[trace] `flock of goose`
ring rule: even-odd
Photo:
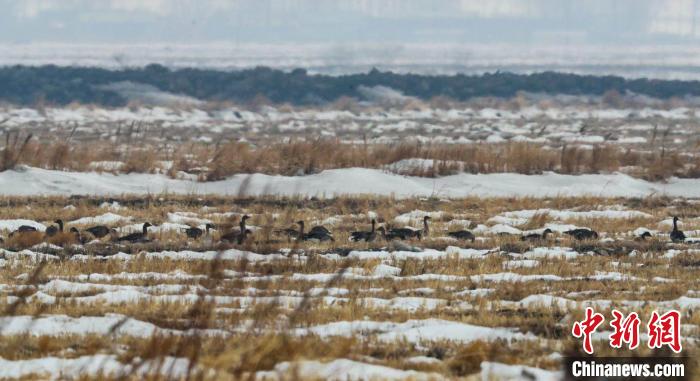
[[[398,239],[403,240],[414,239],[420,239],[428,236],[430,232],[429,223],[431,219],[428,215],[423,218],[423,226],[422,230],[409,227],[387,229],[382,226],[377,228],[375,219],[371,219],[371,230],[367,231],[357,231],[351,232],[350,241],[364,241],[369,242],[373,241],[378,237],[377,232],[387,241]],[[300,230],[297,232],[290,228],[284,231],[300,240],[316,239],[321,241],[328,240],[332,240],[332,235],[328,230],[321,226],[316,226],[308,233],[304,234],[304,221],[299,221]],[[599,238],[599,234],[594,230],[586,228],[577,228],[570,230],[564,231],[565,234],[577,240],[595,240]],[[542,241],[546,240],[549,235],[554,233],[551,229],[547,228],[540,233],[532,233],[520,236],[520,240],[532,242]],[[678,243],[686,241],[686,235],[678,229],[677,222],[679,221],[678,217],[673,217],[673,229],[670,233],[671,242]],[[476,237],[473,233],[467,230],[448,231],[447,236],[457,239],[464,240],[475,241]],[[642,241],[652,237],[650,232],[646,231],[635,240]],[[499,233],[500,236],[513,236],[513,234],[507,233]]]
[[[154,226],[147,222],[142,225],[142,231],[133,233],[123,236],[119,236],[117,230],[103,225],[99,225],[87,228],[81,231],[75,227],[71,227],[69,231],[75,237],[78,242],[85,243],[89,239],[83,233],[87,232],[96,239],[100,239],[106,236],[110,235],[112,241],[123,242],[142,242],[146,240],[148,232],[148,227]],[[57,225],[50,226],[45,230],[44,235],[48,238],[53,237],[60,233],[64,233],[64,223],[60,218],[54,221]],[[18,229],[10,233],[9,237],[30,233],[38,233],[37,227],[26,225],[21,225]],[[3,238],[0,238],[0,242],[2,242]]]
[[[399,239],[421,238],[429,234],[429,227],[428,222],[431,218],[428,216],[423,217],[423,230],[418,230],[407,227],[387,230],[383,227],[379,227],[376,231],[380,232],[383,238],[388,240]],[[591,229],[583,228],[578,228],[566,231],[563,233],[579,240],[591,240],[598,239],[599,236],[597,232]],[[372,229],[369,231],[359,231],[351,233],[351,241],[371,241],[376,238],[375,226],[376,222],[373,218],[372,223]],[[547,228],[540,233],[532,233],[520,236],[521,241],[539,241],[546,240],[549,235],[554,233],[551,229]],[[474,241],[476,237],[473,233],[467,230],[448,231],[447,236],[457,239]],[[671,234],[671,239],[675,242],[681,242],[685,240],[685,236],[683,232],[678,229],[676,223],[679,219],[674,216],[674,228]],[[651,237],[650,232],[645,232],[638,238],[643,240]],[[510,233],[497,233],[501,236],[510,236],[515,235]]]
[[[422,229],[407,227],[387,229],[383,226],[378,227],[375,219],[371,219],[371,230],[365,231],[353,231],[350,235],[350,241],[359,242],[374,242],[379,236],[387,241],[400,240],[420,239],[429,235],[430,231],[429,222],[432,218],[424,216]],[[122,236],[118,234],[117,230],[103,225],[92,226],[81,231],[75,227],[71,227],[69,232],[74,235],[77,241],[83,243],[89,241],[89,236],[100,239],[109,235],[111,241],[136,243],[149,241],[148,234],[148,228],[154,225],[145,221],[141,231]],[[304,220],[296,221],[299,229],[289,228],[273,231],[280,235],[286,236],[288,240],[307,241],[335,241],[332,232],[323,226],[317,225],[306,231]],[[251,216],[243,215],[239,223],[239,229],[234,229],[220,235],[220,241],[241,244],[252,234],[252,230],[246,227],[246,222]],[[563,233],[577,240],[597,240],[599,236],[596,231],[586,228],[571,229]],[[204,229],[196,227],[190,227],[184,230],[187,237],[193,239],[198,239],[205,235],[209,236],[210,230],[217,228],[214,224],[207,223]],[[533,233],[520,236],[520,240],[532,242],[546,241],[549,235],[553,234],[552,230],[548,228],[540,233]],[[680,218],[673,216],[673,229],[670,233],[671,242],[677,243],[684,242],[686,237],[683,231],[679,230],[677,224]],[[468,240],[474,242],[476,237],[473,233],[467,230],[448,231],[447,236],[460,240]],[[48,227],[45,232],[45,237],[52,237],[64,231],[64,222],[60,219],[56,219],[54,225]],[[38,232],[34,226],[23,225],[8,235],[12,237],[18,234],[33,233]],[[648,230],[634,240],[645,240],[652,237]],[[509,233],[498,233],[499,236],[515,236]]]
[[[148,228],[155,225],[145,221],[140,232],[136,232],[121,236],[115,228],[111,228],[104,225],[97,225],[81,230],[75,227],[71,227],[69,231],[79,243],[85,243],[92,239],[101,239],[109,235],[112,242],[124,242],[137,243],[149,241],[148,232]],[[244,214],[239,224],[241,230],[232,230],[221,235],[220,240],[227,242],[234,242],[240,244],[253,232],[246,228],[246,221],[251,217]],[[214,224],[209,223],[205,225],[205,229],[201,229],[196,227],[190,227],[184,230],[185,233],[188,238],[197,239],[206,234],[208,235],[210,230],[216,228]],[[50,226],[45,230],[44,235],[47,238],[53,237],[60,233],[64,233],[64,223],[60,218],[54,221],[55,225]],[[18,229],[10,233],[9,237],[30,233],[34,234],[38,233],[37,227],[28,225],[21,225]],[[0,237],[0,242],[5,241]]]

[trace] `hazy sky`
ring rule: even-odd
[[[700,0],[0,0],[0,43],[52,42],[105,43],[157,42],[178,43],[225,41],[242,43],[255,42],[271,43],[352,42],[428,42],[544,44],[637,44],[696,43],[700,34],[699,20]]]

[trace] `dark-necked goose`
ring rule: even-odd
[[[425,216],[423,220],[423,225],[422,236],[424,237],[428,237],[429,233],[429,228],[428,221],[431,220],[431,217],[427,216]]]
[[[634,238],[634,241],[640,242],[642,241],[646,241],[646,239],[651,238],[652,238],[652,234],[648,231],[646,231],[639,235],[639,236]]]
[[[548,235],[552,234],[552,230],[548,228],[541,233],[542,234],[536,233],[528,234],[521,237],[521,240],[524,241],[536,242],[537,241],[546,240]]]
[[[377,229],[381,234],[383,238],[387,241],[391,241],[399,239],[404,240],[408,238],[410,238],[403,235],[397,234],[395,233],[391,230],[387,231],[384,226],[382,226]]]
[[[205,226],[205,230],[201,229],[197,227],[192,227],[185,229],[185,234],[186,232],[187,237],[195,239],[201,238],[205,231],[208,236],[210,229],[214,229],[214,225],[208,222]]]
[[[145,222],[147,223],[144,223],[142,228],[142,232],[136,232],[119,238],[118,241],[122,242],[125,241],[131,242],[133,243],[146,241],[148,232],[147,228],[152,226],[149,222]]]
[[[63,232],[64,226],[62,219],[58,219],[53,222],[59,226],[53,225],[48,227],[45,232],[46,236],[50,237],[55,235],[60,232]]]
[[[246,214],[247,215],[242,216],[241,220],[239,224],[240,232],[244,232],[246,229],[246,221],[251,218],[250,216]]]
[[[429,234],[429,229],[428,222],[431,218],[428,215],[423,218],[423,230],[414,229],[409,227],[399,228],[392,228],[387,232],[387,236],[391,236],[405,240],[412,238],[416,238],[421,239],[425,235]]]
[[[327,241],[334,241],[332,234],[329,230],[322,226],[315,226],[307,233],[304,232],[305,223],[302,219],[296,223],[299,225],[299,234],[297,239],[306,241],[310,240]]]
[[[591,229],[579,228],[571,230],[564,232],[564,233],[578,240],[582,240],[597,239],[598,237],[598,233]]]
[[[679,230],[677,226],[677,221],[678,223],[679,219],[676,215],[673,218],[673,229],[670,233],[670,237],[673,243],[685,242],[686,237],[683,231]]]
[[[456,231],[446,233],[451,237],[456,239],[465,240],[469,240],[473,242],[475,241],[475,236],[472,232],[465,230],[460,230]]]
[[[322,234],[330,236],[332,236],[332,232],[323,226],[317,225],[319,226],[315,226],[310,229],[309,234],[313,234],[315,235]]]
[[[252,234],[252,231],[249,229],[245,229],[242,231],[235,230],[224,234],[220,237],[221,241],[234,242],[240,245],[244,242],[248,235]]]
[[[239,230],[234,230],[222,235],[220,238],[222,241],[235,242],[241,245],[243,242],[252,231],[246,227],[246,221],[251,217],[248,215],[243,215],[239,224]]]
[[[110,230],[111,229],[106,226],[102,225],[99,225],[84,229],[91,234],[96,238],[102,238],[110,234]]]
[[[11,237],[16,234],[22,233],[26,233],[35,232],[38,230],[35,227],[27,225],[20,225],[17,230],[14,231],[9,234],[9,237]]]
[[[371,231],[356,231],[351,233],[350,240],[355,242],[360,241],[364,241],[369,242],[374,241],[376,237],[376,233],[375,229],[376,223],[375,219],[371,219]]]

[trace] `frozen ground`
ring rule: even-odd
[[[593,306],[609,319],[612,308],[639,313],[644,321],[651,310],[681,310],[684,353],[692,356],[700,339],[700,328],[693,312],[700,307],[700,285],[696,276],[700,249],[692,242],[700,233],[700,204],[684,199],[614,199],[559,199],[378,200],[369,211],[361,200],[309,202],[289,213],[291,204],[210,199],[202,206],[199,199],[161,199],[148,205],[124,198],[96,206],[85,200],[62,198],[32,201],[9,212],[14,218],[0,219],[0,229],[6,238],[0,259],[0,377],[72,378],[161,375],[166,379],[180,379],[189,374],[225,378],[237,373],[261,380],[279,380],[291,377],[365,380],[380,379],[439,380],[467,376],[491,380],[561,380],[561,356],[581,346],[567,334],[586,306]],[[147,218],[156,225],[147,244],[117,244],[107,240],[32,246],[21,251],[6,234],[20,223],[46,228],[56,216],[81,229],[99,222],[126,232]],[[347,240],[350,231],[367,228],[369,218],[376,218],[382,226],[419,226],[425,214],[432,217],[430,234],[421,241],[354,243]],[[217,246],[218,229],[199,241],[188,240],[181,229],[213,221],[221,230],[242,214],[249,214],[256,234],[244,245]],[[290,242],[273,233],[300,218],[332,229],[336,242]],[[681,226],[690,239],[687,243],[670,243],[668,216],[683,211]],[[576,242],[562,232],[579,226],[598,230],[600,241]],[[607,324],[596,332],[594,346],[602,354],[623,354],[609,349]],[[478,236],[476,242],[451,240],[446,235],[457,227],[470,229]],[[555,231],[549,239],[529,243],[520,241],[520,234],[541,231],[546,227]],[[649,241],[634,240],[643,231],[652,231]],[[498,235],[508,227],[513,236]],[[256,361],[258,353],[265,353],[265,361]],[[633,354],[650,354],[644,348]]]
[[[415,275],[375,275],[378,267],[395,267],[404,274],[411,259],[393,252],[378,264],[350,270],[355,276],[341,277],[328,287],[335,275],[300,271],[272,277],[248,271],[245,275],[229,270],[214,288],[197,285],[206,279],[199,274],[157,272],[159,257],[143,257],[143,269],[157,271],[117,277],[102,273],[59,275],[52,270],[43,275],[53,280],[34,286],[20,286],[7,279],[0,286],[0,305],[15,303],[60,310],[79,305],[92,312],[80,317],[71,317],[58,313],[43,313],[38,316],[19,315],[0,318],[0,335],[7,338],[26,334],[35,337],[73,337],[77,339],[105,335],[117,340],[144,340],[153,335],[170,336],[200,335],[211,338],[238,338],[249,323],[244,319],[233,325],[226,323],[225,316],[232,314],[246,316],[246,311],[269,305],[291,314],[303,304],[312,309],[329,310],[354,306],[373,316],[381,310],[384,316],[414,316],[405,321],[362,319],[333,321],[290,330],[290,335],[298,337],[314,336],[326,341],[338,337],[353,337],[379,347],[397,342],[410,346],[416,354],[399,367],[372,364],[373,360],[326,359],[318,361],[280,362],[273,369],[258,372],[257,378],[275,379],[294,370],[307,377],[331,375],[338,379],[370,379],[374,377],[394,379],[438,379],[445,360],[429,355],[429,349],[443,343],[448,346],[467,346],[473,342],[508,343],[511,349],[526,346],[528,342],[540,342],[543,348],[540,361],[550,363],[547,359],[566,346],[543,332],[536,333],[507,323],[463,322],[454,317],[476,314],[498,314],[525,310],[552,313],[576,311],[588,305],[604,310],[612,307],[634,310],[651,306],[662,309],[677,308],[685,313],[697,309],[700,303],[693,290],[695,286],[680,280],[688,270],[676,267],[671,283],[689,290],[680,298],[649,301],[643,296],[624,291],[616,296],[581,297],[582,290],[621,289],[638,286],[649,288],[649,274],[640,278],[596,271],[569,279],[547,274],[552,271],[570,271],[577,267],[588,268],[593,261],[601,268],[617,269],[621,261],[631,266],[626,271],[642,274],[633,268],[641,262],[635,259],[599,260],[587,254],[577,259],[551,259],[532,268],[516,270],[529,275],[521,276],[517,273],[493,273],[482,276],[469,275],[493,270],[465,270],[469,263],[488,263],[508,254],[501,250],[476,258],[456,262],[449,249],[428,260],[433,271],[445,273],[450,262],[452,276],[429,277],[430,273]],[[0,376],[78,374],[96,374],[102,361],[102,371],[131,374],[138,365],[124,364],[113,357],[85,356],[76,359],[56,358],[1,360]],[[127,310],[133,305],[161,306],[178,305],[192,306],[204,299],[221,315],[210,327],[197,329],[163,328],[142,319],[109,312]],[[498,364],[481,363],[482,376],[504,379],[524,374],[522,370]],[[696,325],[686,323],[684,340],[687,350],[692,350],[698,330]],[[13,273],[30,269],[22,259],[9,257],[4,267]],[[528,367],[538,380],[559,379],[557,371]],[[431,372],[411,370],[411,358],[423,356],[430,365]],[[261,258],[270,267],[284,266],[288,258],[275,255]],[[185,254],[169,266],[184,268],[200,257]],[[506,291],[518,285],[532,292],[511,300]],[[108,267],[122,269],[129,266],[125,256],[115,256]],[[105,267],[105,262],[76,257],[85,266],[93,268]],[[561,322],[552,321],[550,329],[565,329],[572,321],[568,314]],[[226,269],[239,267],[238,260],[227,260],[222,264]],[[281,329],[273,326],[256,328],[258,334]],[[664,260],[657,274],[666,274],[662,266],[674,264],[675,260]],[[343,268],[345,260],[327,259],[334,266]],[[167,372],[162,368],[142,365],[150,372]],[[601,333],[597,346],[602,347],[608,337]],[[136,279],[151,286],[132,286]],[[240,256],[257,261],[255,253]],[[188,359],[172,360],[186,366]],[[176,370],[172,377],[178,378],[184,370]],[[294,261],[309,261],[303,254]],[[22,292],[23,298],[12,296]]]

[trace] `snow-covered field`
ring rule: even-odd
[[[608,317],[612,308],[645,316],[652,310],[681,310],[684,354],[695,353],[700,327],[693,313],[700,305],[700,285],[696,276],[700,247],[692,243],[700,233],[700,204],[684,198],[622,198],[402,199],[362,198],[334,200],[251,199],[156,196],[143,199],[39,198],[0,212],[0,229],[6,239],[0,257],[0,378],[147,377],[216,379],[247,376],[264,381],[290,377],[339,379],[448,379],[465,376],[499,380],[560,380],[561,358],[582,345],[568,334],[585,307],[592,306]],[[138,229],[145,220],[154,224],[147,244],[125,244],[95,240],[80,244],[66,237],[48,238],[48,244],[7,236],[7,232],[29,223],[42,232],[60,216],[68,227],[84,228],[98,223],[117,228],[121,234]],[[349,232],[368,229],[370,217],[385,227],[420,227],[424,216],[431,216],[429,233],[422,240],[360,243],[348,242]],[[299,218],[331,229],[335,242],[294,242],[278,234]],[[219,235],[245,213],[254,235],[242,245],[218,243]],[[681,215],[681,228],[687,233],[688,243],[669,242],[669,215]],[[608,326],[601,327],[593,340],[597,353],[618,355],[630,352],[611,350],[607,344]],[[584,242],[573,240],[562,232],[578,227],[598,230],[599,240]],[[184,228],[214,223],[218,228],[200,240],[186,239]],[[446,232],[467,228],[477,236],[474,242],[449,238]],[[542,232],[546,227],[555,232],[547,240],[521,242],[520,235]],[[646,241],[634,240],[645,230],[653,235]],[[633,354],[650,354],[648,349],[637,349]]]

